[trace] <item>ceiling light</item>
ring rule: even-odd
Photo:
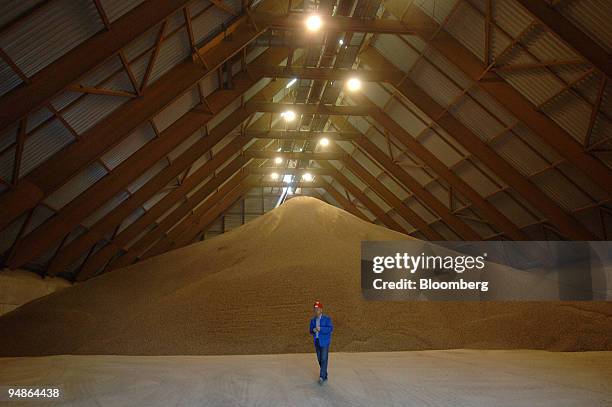
[[[292,111],[289,110],[282,113],[281,116],[288,122],[293,121],[296,117],[296,113]]]
[[[324,137],[319,140],[319,144],[322,146],[328,146],[329,144],[329,139]]]
[[[339,45],[343,45],[344,43],[343,39],[341,39],[337,42],[339,42]]]
[[[347,84],[346,84],[349,91],[356,91],[360,89],[361,87],[361,81],[357,78],[350,78],[347,82]]]
[[[270,174],[271,179],[274,180],[278,180],[279,178],[279,174],[275,172],[274,172]]]
[[[292,86],[292,85],[296,83],[297,79],[298,78],[293,78],[288,84],[287,82],[286,88],[288,88]]]
[[[281,157],[276,157],[275,159],[275,163],[277,164],[281,164],[283,162],[283,158]]]
[[[302,176],[302,180],[307,182],[311,182],[313,179],[313,178],[312,174],[308,173],[304,173]]]
[[[313,32],[317,31],[321,28],[322,24],[322,22],[321,18],[317,15],[312,15],[308,17],[307,18],[305,22],[306,26],[306,27],[309,31]]]

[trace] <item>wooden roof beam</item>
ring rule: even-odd
[[[198,142],[175,160],[172,165],[159,173],[109,213],[98,221],[86,232],[65,246],[48,268],[47,273],[53,276],[65,269],[73,262],[77,260],[82,253],[95,244],[111,231],[119,226],[131,213],[150,199],[190,165],[185,162],[195,161],[210,151],[211,143],[202,143],[207,137]],[[174,189],[144,215],[148,218],[160,216],[175,203],[181,200],[192,189],[209,174],[214,173],[216,169],[233,155],[239,153],[249,140],[247,137],[238,136],[190,176],[185,179],[181,185]],[[110,241],[115,245],[114,241],[129,241],[133,234],[123,231],[126,235],[117,236]],[[105,263],[113,255],[95,263]],[[99,250],[98,258],[103,257]],[[120,251],[121,244],[115,251]],[[136,221],[142,223],[145,219]],[[105,251],[110,251],[110,246]]]
[[[344,131],[340,132],[330,131],[319,131],[297,130],[288,130],[271,129],[267,130],[247,130],[243,133],[250,138],[264,138],[284,140],[286,139],[295,140],[317,140],[323,138],[327,138],[331,140],[353,140],[362,136],[360,132],[354,131]]]
[[[392,176],[398,179],[402,184],[406,185],[416,198],[425,204],[427,208],[431,210],[439,216],[442,221],[464,240],[482,240],[482,237],[470,227],[456,216],[452,214],[451,210],[444,205],[430,192],[421,186],[419,182],[412,177],[366,137],[355,140],[356,145],[358,146],[379,164]],[[446,240],[442,237],[440,240]]]
[[[152,0],[143,3],[109,25],[110,29],[102,31],[84,42],[63,56],[29,78],[29,83],[11,91],[0,99],[0,129],[5,128],[23,118],[28,114],[44,106],[56,95],[90,71],[114,55],[138,37],[176,12],[187,4],[189,0]]]
[[[343,195],[334,187],[325,180],[321,178],[322,179],[318,179],[324,189],[348,212],[367,222],[371,222],[369,218],[351,202],[348,198]]]
[[[542,0],[517,0],[520,4],[542,24],[563,41],[597,68],[601,72],[609,78],[612,78],[612,60],[609,53],[595,41],[582,31],[566,18],[551,5]]]
[[[9,264],[10,267],[16,268],[38,255],[64,235],[68,233],[90,214],[144,173],[214,117],[214,115],[191,111],[184,115],[162,133],[172,136],[157,138],[148,143],[113,170],[110,175],[102,179],[62,208],[56,216],[48,220],[22,240],[16,250],[15,255]],[[212,137],[208,137],[199,141],[198,146],[210,149],[217,142],[247,118],[252,112],[244,108],[240,108],[230,116],[234,121],[226,120],[211,133]],[[257,77],[252,78],[245,74],[240,74],[240,78],[235,81],[235,87],[232,91],[218,90],[208,97],[221,109],[230,103],[257,82]],[[200,156],[192,155],[188,160],[181,160],[182,166],[174,165],[169,167],[167,174],[177,175]],[[272,57],[274,53],[264,57]],[[199,150],[193,149],[194,153]]]
[[[373,175],[359,164],[355,159],[349,156],[344,163],[349,170],[359,178],[367,185],[399,214],[403,218],[419,232],[425,236],[428,240],[445,240],[443,236],[435,230],[415,212],[403,202]],[[475,240],[480,240],[477,234]]]
[[[428,167],[441,177],[447,181],[451,187],[458,191],[477,206],[482,209],[484,214],[495,223],[503,230],[508,232],[510,236],[524,240],[527,238],[510,220],[486,201],[468,184],[451,170],[433,153],[419,142],[402,127],[399,125],[384,112],[381,112],[371,117],[392,134],[410,151],[424,163]],[[365,97],[361,97],[356,100],[366,103]],[[365,145],[365,142],[360,143]],[[403,179],[408,182],[408,179]]]
[[[371,199],[345,176],[339,170],[334,170],[332,176],[335,180],[354,196],[371,212],[376,216],[376,218],[389,228],[398,232],[408,235],[409,233]]]
[[[205,70],[201,65],[188,60],[176,66],[147,88],[141,97],[131,99],[104,119],[81,135],[79,139],[61,150],[20,180],[19,186],[0,195],[0,231],[14,219],[35,206],[60,187],[79,171],[85,168],[107,151],[125,138],[137,128],[190,89],[219,66],[238,52],[255,38],[258,33],[246,28],[236,32],[231,42],[223,43],[208,51],[207,58],[212,70]],[[283,59],[283,49],[264,51],[257,63],[274,63]],[[236,95],[222,91],[213,93],[209,100],[222,107],[227,105]],[[251,81],[246,72],[238,74],[246,81]]]
[[[145,172],[206,123],[214,117],[210,115],[203,115],[199,113],[188,113],[162,133],[166,134],[151,141],[112,171],[110,175],[103,178],[58,211],[57,215],[49,219],[19,242],[14,256],[9,263],[9,267],[16,268],[39,255],[73,229],[88,216]],[[160,182],[164,185],[178,175],[209,150],[227,134],[250,116],[250,112],[244,108],[240,108],[230,116],[232,120],[225,120],[222,126],[217,126],[208,137],[200,139],[195,147],[189,150],[170,166],[159,174]],[[150,195],[151,191],[147,188],[143,195]]]
[[[173,179],[189,169],[198,159],[205,155],[221,140],[249,117],[249,111],[241,107],[227,117],[213,129],[207,137],[202,138],[175,159],[170,166],[156,175],[126,200],[97,222],[84,234],[70,243],[62,250],[51,264],[47,271],[51,275],[57,274],[78,258],[80,254],[120,224],[122,220],[162,189]],[[240,135],[222,149],[208,162],[192,175],[203,174],[202,171],[210,168],[211,162],[219,165],[246,145],[250,137],[244,135]],[[169,130],[168,138],[177,138],[181,140],[190,135],[191,131],[181,132],[171,126]],[[179,188],[185,195],[193,185],[192,180],[196,177],[188,177]],[[145,155],[131,157],[139,162],[147,160],[149,152],[144,151]],[[269,86],[269,88],[278,89],[282,88],[283,84],[277,83]],[[269,91],[267,89],[254,96],[255,99],[261,97]],[[185,120],[192,120],[188,114],[175,123]],[[206,117],[200,115],[195,118],[200,121]]]
[[[335,152],[318,152],[314,153],[302,152],[287,152],[265,151],[245,151],[244,155],[249,158],[268,159],[273,159],[277,157],[281,157],[285,160],[293,159],[298,160],[335,160],[344,161],[349,155],[345,153]]]
[[[106,271],[128,266],[138,259],[153,244],[164,236],[167,231],[175,225],[195,207],[204,200],[227,180],[238,172],[247,161],[240,157],[234,160],[201,187],[192,195],[184,199],[184,203],[167,216],[153,229],[129,247],[129,249],[119,257],[115,259],[106,267]],[[144,214],[148,217],[130,230],[123,231],[124,236],[119,235],[111,243],[114,247],[86,266],[77,277],[78,282],[93,276],[98,269],[105,264],[104,260],[108,261],[118,252],[124,250],[124,247],[137,237],[144,228],[155,222],[159,215],[155,216]]]
[[[570,136],[565,130],[544,114],[538,111],[529,100],[497,74],[494,72],[483,70],[482,61],[466,48],[448,32],[440,30],[433,38],[429,37],[423,32],[416,33],[439,52],[509,111],[519,120],[526,124],[539,137],[596,184],[610,196],[612,196],[612,171],[596,158],[584,150],[583,146]],[[385,3],[386,9],[396,16],[404,16],[402,22],[411,25],[433,25],[438,26],[434,20],[413,4],[404,14],[404,2],[397,0],[390,0]]]
[[[77,278],[80,280],[89,278],[129,243],[133,243],[128,252],[118,259],[112,268],[122,267],[130,264],[140,256],[144,250],[175,224],[217,187],[245,165],[250,160],[243,155],[239,155],[218,173],[215,171],[230,157],[243,148],[248,141],[248,138],[238,136],[208,161],[189,176],[175,189],[154,205],[150,210],[120,233],[106,246],[97,252],[83,269]],[[185,202],[168,215],[158,226],[155,222],[158,218],[177,203],[186,200]],[[205,179],[212,174],[216,176],[185,200],[184,198]],[[150,225],[155,225],[155,228],[136,242],[133,241]],[[216,127],[223,127],[224,122],[232,123],[233,126],[237,126],[235,117],[230,116]],[[267,94],[268,88],[264,88],[258,95]],[[265,120],[265,116],[258,120],[255,124],[261,124]],[[262,142],[257,142],[250,147],[257,147]]]
[[[288,111],[292,111],[298,114],[312,114],[356,116],[367,116],[375,113],[379,109],[375,107],[352,106],[344,105],[331,105],[309,104],[301,104],[279,103],[250,101],[246,103],[246,107],[256,112],[282,113]]]
[[[353,69],[331,68],[293,67],[276,66],[266,65],[253,65],[248,67],[251,73],[267,77],[280,78],[296,78],[318,80],[346,80],[355,77],[366,82],[382,82],[397,83],[403,78],[404,73],[397,69],[385,69],[377,70]]]
[[[349,17],[325,15],[319,15],[322,20],[321,32],[359,32],[385,34],[397,34],[406,35],[415,34],[424,31],[430,32],[433,25],[427,25],[411,26],[400,21],[388,19],[358,19]],[[305,30],[305,14],[284,14],[261,12],[256,12],[252,14],[252,19],[258,27],[265,27],[276,30]]]
[[[273,167],[259,167],[246,170],[247,174],[258,175],[269,175],[274,172],[280,174],[302,175],[306,173],[313,175],[331,175],[331,171],[324,168],[295,168]]]
[[[246,175],[242,173],[238,173],[233,177],[216,192],[206,199],[206,201],[172,230],[168,235],[164,237],[142,255],[141,259],[145,259],[151,257],[191,244],[200,232],[210,225],[213,222],[226,210],[244,195],[251,188],[243,183],[246,179]]]
[[[435,122],[448,133],[468,151],[494,172],[501,179],[520,194],[523,198],[544,215],[566,236],[570,239],[579,240],[597,240],[595,236],[570,215],[564,212],[556,203],[497,154],[492,148],[488,146],[476,135],[435,101],[423,90],[406,77],[396,88],[405,97],[431,118],[435,118]],[[368,50],[367,62],[375,66],[386,61],[376,51]],[[512,227],[517,228],[510,222],[506,222],[488,208],[488,216],[496,216],[492,219],[506,223],[502,230],[511,230]],[[411,150],[424,148],[411,137],[405,137],[404,139],[412,144]],[[395,134],[402,134],[405,130],[393,122],[389,123],[396,130],[387,129]],[[463,191],[461,192],[473,202],[479,200],[478,195],[470,194],[471,198]],[[432,167],[439,175],[445,169],[441,167],[438,171]],[[483,208],[490,206],[483,201],[481,203]],[[458,189],[459,183],[453,183],[454,187]]]

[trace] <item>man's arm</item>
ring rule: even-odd
[[[327,320],[328,320],[328,324],[324,325],[321,324],[320,327],[320,332],[324,334],[327,334],[333,332],[333,326],[332,319],[328,317]]]
[[[314,330],[315,326],[315,324],[312,319],[311,319],[309,323],[309,333],[314,336],[315,334]]]

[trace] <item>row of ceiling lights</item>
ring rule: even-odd
[[[321,18],[317,15],[311,15],[305,19],[305,24],[308,31],[313,32],[319,31],[323,24]],[[354,77],[348,79],[346,82],[346,86],[347,90],[354,92],[361,89],[362,84],[360,79]],[[286,122],[290,122],[296,119],[297,116],[295,112],[291,110],[287,110],[281,114]],[[313,181],[313,174],[306,172],[301,177],[302,181],[309,182]],[[319,141],[319,145],[324,146],[328,146],[330,142],[328,138],[321,138]],[[272,172],[270,176],[272,180],[278,180],[281,175],[277,172]],[[283,163],[283,157],[275,157],[275,164],[279,165]],[[298,79],[293,79],[285,86],[288,88],[292,86]],[[344,41],[340,40],[340,44],[342,45]]]
[[[305,172],[307,173],[302,174],[302,181],[306,182],[310,182],[313,181],[313,176],[311,173]],[[280,176],[278,172],[273,172],[270,174],[270,178],[273,180],[279,180]]]

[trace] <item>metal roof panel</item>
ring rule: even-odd
[[[103,8],[108,18],[111,23],[127,13],[145,1],[146,0],[100,0]]]
[[[106,175],[107,173],[106,169],[97,162],[95,162],[76,175],[54,192],[46,198],[43,202],[53,208],[59,210]]]
[[[82,221],[82,225],[88,228],[90,228],[97,222],[109,213],[118,206],[130,196],[126,191],[121,191],[116,195],[95,211],[89,216],[84,220]]]
[[[200,102],[199,95],[197,87],[193,86],[182,95],[173,101],[153,118],[153,120],[159,132],[163,132],[165,130],[176,121]]]
[[[554,7],[564,16],[579,28],[596,41],[610,53],[612,52],[612,26],[610,23],[610,15],[611,5],[609,0],[585,0],[581,1],[571,1],[555,2]]]
[[[23,177],[62,148],[73,141],[74,137],[59,120],[55,119],[46,125],[26,138],[24,145],[23,153],[20,171],[20,177]]]
[[[187,58],[191,56],[191,48],[186,28],[181,28],[178,32],[173,35],[162,42],[159,53],[155,61],[148,84],[150,84],[154,82],[171,69]]]
[[[9,91],[23,83],[21,79],[18,74],[14,72],[12,68],[2,59],[0,59],[0,96],[1,96],[9,92]]]
[[[19,24],[0,36],[0,46],[26,75],[30,77],[104,28],[103,24],[93,1],[85,0],[56,0],[52,7],[46,7],[40,12],[31,14]]]
[[[87,94],[76,103],[61,112],[61,115],[77,134],[81,135],[130,99],[126,97],[91,94]]]
[[[142,147],[156,136],[152,128],[148,122],[146,122],[118,144],[102,156],[101,159],[109,168],[113,169],[129,157],[135,152]]]

